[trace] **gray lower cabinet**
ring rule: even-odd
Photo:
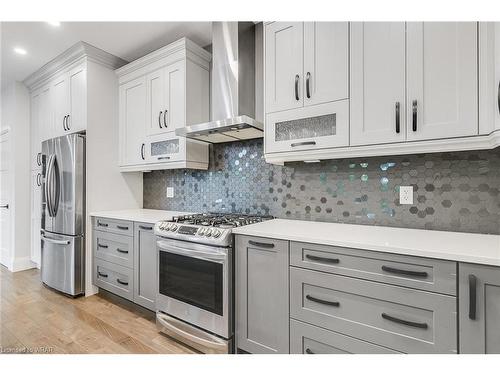
[[[397,354],[401,352],[348,336],[306,323],[291,319],[290,322],[290,353],[293,354]]]
[[[133,274],[132,269],[125,267],[96,258],[94,261],[94,273],[93,271],[94,278],[93,280],[95,285],[122,297],[129,300],[133,300]]]
[[[288,274],[289,256],[288,241],[237,235],[235,241],[236,261],[235,281],[236,285],[236,344],[238,348],[251,353],[289,353],[289,315]]]
[[[487,354],[491,353],[500,354],[500,267],[485,266],[472,264],[460,263],[459,268],[459,331],[460,353],[482,353]]]
[[[140,223],[135,222],[134,225],[134,245],[135,249],[134,254],[134,302],[142,306],[151,310],[155,310],[157,262],[156,242],[152,224]]]

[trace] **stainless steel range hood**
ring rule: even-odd
[[[205,123],[189,125],[184,128],[175,130],[177,135],[212,143],[228,142],[263,137],[263,124],[255,119],[256,108],[255,101],[255,89],[256,79],[255,56],[256,43],[255,34],[255,24],[251,22],[212,22],[212,49],[211,114],[212,121]],[[257,48],[263,48],[260,42]]]

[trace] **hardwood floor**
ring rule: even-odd
[[[39,271],[34,269],[15,273],[12,273],[0,265],[0,353],[32,352],[43,353],[149,353],[181,354],[196,353],[191,349],[159,333],[155,326],[154,314],[112,295],[102,294],[72,299],[49,289],[42,284],[39,277]]]

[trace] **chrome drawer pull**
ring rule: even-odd
[[[330,258],[315,256],[308,254],[306,254],[306,258],[311,260],[320,262],[327,263],[337,264],[340,262],[339,259],[335,258]]]
[[[99,244],[98,242],[98,247],[103,248],[108,248],[108,245]]]
[[[339,307],[340,305],[340,303],[335,301],[328,301],[320,299],[317,298],[309,295],[306,295],[306,299],[307,299],[314,302],[326,305],[335,307]]]
[[[130,228],[127,226],[123,226],[117,225],[117,228],[123,230],[127,230]]]
[[[418,271],[404,270],[390,267],[386,266],[382,266],[381,269],[386,272],[396,274],[409,276],[416,277],[424,278],[428,277],[428,273],[424,271]]]
[[[139,228],[143,230],[152,230],[153,228],[154,227],[142,226],[144,225],[139,225]]]
[[[108,227],[108,224],[104,223],[98,222],[98,226],[107,227]]]
[[[270,243],[257,242],[257,241],[250,240],[247,242],[251,245],[260,247],[265,248],[274,248],[275,246],[274,244]]]
[[[126,285],[130,284],[128,282],[124,282],[119,279],[115,280],[120,284],[128,286]]]
[[[409,321],[397,318],[389,315],[385,313],[380,314],[384,320],[385,319],[393,322],[396,323],[413,327],[418,328],[425,329],[429,328],[427,323],[422,323]]]
[[[304,146],[312,145],[316,145],[316,142],[314,141],[306,141],[304,142],[293,143],[292,142],[291,147]]]
[[[121,248],[117,248],[116,250],[121,253],[128,254],[129,252],[130,251],[119,249]]]
[[[107,278],[109,276],[106,274],[102,273],[98,271],[98,274],[99,276]]]

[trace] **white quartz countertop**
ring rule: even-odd
[[[111,219],[123,220],[147,223],[153,224],[161,220],[171,220],[173,216],[177,216],[182,215],[189,214],[189,212],[170,211],[163,210],[145,209],[130,209],[128,210],[98,211],[90,213],[90,216],[106,218]]]
[[[454,232],[398,228],[377,226],[344,224],[293,220],[274,219],[263,222],[233,229],[233,233],[238,234],[311,243],[353,248],[408,255],[500,266],[500,235],[475,234]]]

